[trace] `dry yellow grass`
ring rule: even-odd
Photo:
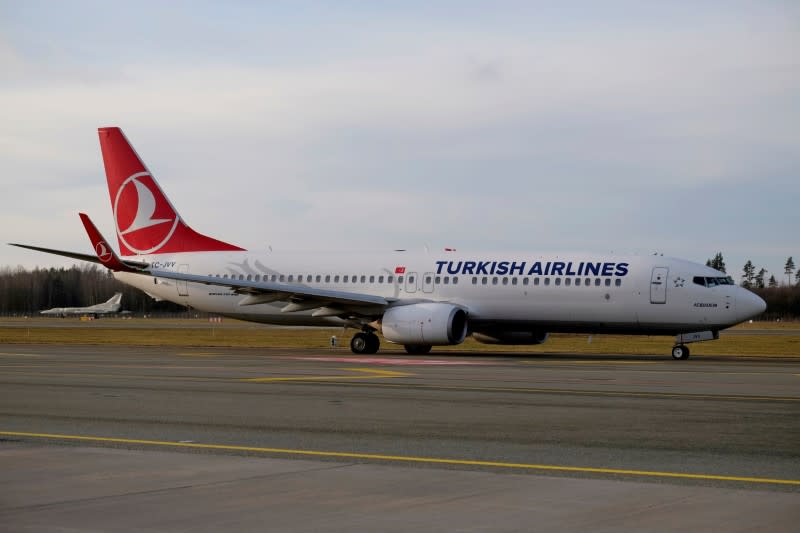
[[[199,320],[136,320],[130,321],[106,320],[82,323],[76,320],[5,320],[7,326],[0,328],[0,344],[105,344],[151,346],[258,347],[328,348],[330,336],[338,336],[340,349],[347,352],[352,331],[328,328],[275,328],[227,320],[223,325],[212,325]],[[641,336],[552,334],[546,344],[535,346],[508,346],[482,345],[469,338],[463,345],[434,348],[437,353],[483,352],[488,353],[507,352],[524,353],[637,354],[668,355],[673,342],[673,337],[653,337]],[[691,344],[692,355],[737,355],[800,356],[800,323],[753,323],[737,327],[741,332],[735,335],[724,335],[717,341]],[[760,334],[755,330],[781,330],[780,334]],[[402,349],[383,340],[383,349]],[[748,330],[754,330],[752,334],[744,334]]]

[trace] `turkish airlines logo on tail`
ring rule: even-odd
[[[99,241],[95,246],[95,251],[98,257],[102,262],[106,262],[111,259],[112,255],[111,249],[105,241]]]
[[[180,219],[148,172],[141,172],[132,175],[125,180],[118,189],[114,204],[114,215],[118,237],[131,252],[138,254],[148,254],[156,251],[169,241],[176,229]]]

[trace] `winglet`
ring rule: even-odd
[[[121,261],[112,248],[104,238],[89,217],[83,213],[78,213],[86,230],[93,247],[101,264],[112,271],[136,272],[137,270],[127,265]]]

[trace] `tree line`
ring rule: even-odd
[[[117,281],[108,270],[93,264],[68,268],[38,268],[27,270],[21,267],[13,269],[7,267],[0,270],[0,316],[35,316],[39,311],[56,307],[83,307],[106,301],[116,292],[123,292],[122,309],[131,311],[138,315],[149,315],[154,314],[167,315],[186,314],[186,309],[182,306],[169,302],[157,302],[141,291]]]
[[[790,319],[794,320],[800,318],[800,269],[797,269],[792,255],[785,261],[783,274],[778,281],[773,273],[767,279],[768,269],[756,267],[751,260],[747,260],[743,268],[739,284],[743,287],[751,290],[763,298],[767,304],[767,310],[761,318],[770,320],[781,319]],[[713,258],[707,260],[706,265],[727,274],[726,267],[722,253],[718,252]]]

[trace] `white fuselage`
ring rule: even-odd
[[[151,264],[157,270],[241,280],[267,281],[385,297],[401,305],[423,301],[452,303],[467,310],[470,331],[535,329],[550,332],[609,332],[651,334],[672,334],[724,329],[762,312],[764,302],[751,292],[736,286],[715,269],[683,260],[656,256],[539,255],[516,253],[418,253],[400,252],[378,253],[260,253],[244,252],[193,252],[135,257]],[[115,277],[158,298],[182,304],[198,310],[256,322],[299,325],[339,325],[345,322],[337,317],[311,317],[312,310],[284,312],[287,301],[240,306],[245,297],[226,287],[163,279],[127,272],[114,272]]]

